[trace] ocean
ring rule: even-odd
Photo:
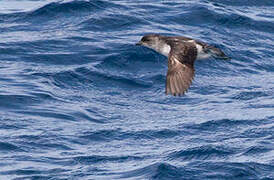
[[[267,180],[274,179],[274,0],[189,0],[181,1],[161,0],[142,0],[138,1],[120,0],[72,0],[68,1],[46,0],[0,0],[0,180],[27,180],[46,179],[56,180],[75,179],[160,179],[164,180],[173,179],[260,179]],[[222,49],[232,59],[228,60],[212,59],[195,61],[195,78],[187,93],[182,97],[165,96],[165,83],[167,68],[167,58],[149,49],[134,45],[147,33],[156,33],[172,36],[185,36],[200,40]]]

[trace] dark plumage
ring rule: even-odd
[[[141,45],[152,49],[168,57],[168,69],[166,77],[166,94],[171,94],[175,96],[179,96],[184,94],[188,89],[191,84],[194,77],[194,63],[196,59],[203,59],[212,56],[216,58],[220,58],[227,59],[228,57],[219,49],[215,47],[209,45],[203,42],[192,39],[187,37],[177,36],[172,37],[168,36],[163,36],[156,34],[149,34],[151,35],[146,35],[142,37],[141,41],[138,42],[137,45]]]
[[[183,44],[179,42],[175,42],[171,41],[167,43],[171,46],[171,50],[169,54],[168,61],[168,70],[166,80],[166,94],[181,95],[183,95],[186,90],[187,92],[187,90],[191,84],[194,77],[194,62],[197,56],[197,50],[193,44],[194,43],[191,43],[187,42]]]

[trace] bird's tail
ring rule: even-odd
[[[206,46],[206,51],[210,53],[210,55],[211,53],[213,57],[219,59],[229,59],[231,58],[226,55],[225,54],[225,53],[218,48],[217,48],[213,46],[208,46],[207,48]]]

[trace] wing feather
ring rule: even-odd
[[[195,70],[193,65],[196,58],[197,51],[193,45],[189,43],[190,44],[186,44],[176,43],[171,45],[174,45],[172,46],[171,47],[171,51],[168,58],[168,70],[166,78],[166,94],[171,94],[175,96],[180,96],[184,94],[187,91],[191,84],[194,77]]]

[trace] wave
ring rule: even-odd
[[[273,170],[274,166],[251,162],[247,163],[227,162],[197,162],[189,164],[185,166],[175,166],[168,163],[159,162],[161,163],[156,163],[134,170],[122,173],[121,178],[126,178],[159,179],[202,179],[206,178],[219,179],[263,179],[265,178],[268,179],[268,176],[263,173]]]
[[[254,146],[247,148],[247,150],[246,151],[242,153],[242,155],[249,156],[258,156],[260,154],[264,154],[272,151],[272,147],[268,146],[270,145],[265,145],[263,146]]]
[[[243,101],[251,100],[255,99],[259,99],[260,98],[269,96],[270,95],[266,92],[262,91],[242,91],[231,97],[231,99]]]
[[[29,13],[27,14],[30,16],[48,16],[52,14],[66,13],[81,12],[97,10],[104,9],[108,7],[109,6],[113,6],[113,3],[108,2],[99,0],[94,0],[92,1],[73,1],[62,3],[64,2],[53,2],[48,4]]]
[[[148,24],[144,20],[134,16],[119,14],[115,15],[112,13],[111,13],[107,15],[98,16],[94,16],[80,23],[79,26],[81,26],[81,30],[103,31],[106,32],[112,32],[116,30],[118,30],[122,28],[125,30],[123,31],[134,29],[136,28],[135,24]]]
[[[112,74],[105,72],[95,71],[84,68],[80,68],[82,69],[78,69],[75,71],[69,71],[57,73],[52,75],[51,79],[56,86],[63,88],[76,87],[80,87],[84,85],[93,87],[98,88],[103,88],[107,89],[115,87],[117,88],[121,88],[125,89],[133,87],[136,88],[147,88],[151,87],[151,85],[141,81],[139,79],[127,77],[124,75],[120,75]]]
[[[81,1],[59,2],[53,2],[30,12],[23,12],[7,14],[0,14],[0,22],[8,21],[12,22],[16,21],[30,22],[40,25],[52,20],[57,21],[57,19],[61,19],[62,23],[69,24],[73,23],[73,26],[80,26],[80,30],[105,31],[105,32],[110,31],[117,30],[124,27],[124,31],[138,28],[141,25],[149,27],[150,23],[147,19],[156,17],[151,17],[151,14],[145,14],[145,19],[138,11],[131,13],[126,11],[128,7],[124,5],[107,1],[95,0],[97,1]],[[166,12],[161,19],[159,23],[169,22],[170,24],[204,26],[202,25],[211,24],[213,29],[219,26],[229,28],[239,28],[244,29],[248,28],[265,32],[273,32],[274,24],[272,21],[256,20],[250,16],[236,13],[231,10],[226,8],[218,10],[198,5],[200,6],[191,6],[182,12],[173,12],[172,8],[167,8]],[[120,13],[115,9],[125,10],[127,13]],[[84,17],[76,18],[84,14],[88,17]],[[140,5],[135,7],[138,8],[143,7]],[[100,11],[108,11],[101,14]],[[160,7],[155,6],[154,8],[159,9]],[[267,0],[263,2],[267,4]],[[111,6],[111,10],[109,10]]]
[[[260,20],[260,21],[253,19],[250,17],[233,12],[225,10],[218,12],[215,10],[202,6],[193,6],[195,7],[191,7],[188,11],[181,13],[179,13],[174,16],[169,16],[163,17],[163,21],[168,19],[171,23],[175,24],[201,26],[208,25],[208,24],[212,25],[211,28],[215,29],[220,26],[223,27],[231,29],[231,28],[236,29],[234,28],[244,29],[248,28],[265,32],[273,32],[274,30],[274,23],[270,21],[266,21]]]
[[[106,142],[117,140],[124,140],[128,139],[133,140],[143,140],[164,139],[175,138],[173,137],[183,136],[187,134],[187,132],[183,131],[170,130],[166,129],[161,130],[157,130],[137,131],[121,131],[117,129],[113,130],[105,130],[90,132],[83,132],[83,135],[79,136],[80,139],[83,139],[91,142],[98,141]]]
[[[155,163],[148,166],[131,171],[123,173],[121,176],[121,178],[135,178],[154,179],[182,179],[182,177],[186,178],[190,176],[191,176],[191,172],[186,171],[184,168],[179,168],[168,163]]]
[[[89,164],[100,163],[113,162],[118,163],[130,161],[139,161],[144,159],[144,157],[132,156],[107,156],[93,155],[91,156],[78,156],[73,158],[74,161],[81,164]]]
[[[168,157],[173,160],[175,159],[180,160],[186,161],[195,160],[199,160],[218,159],[225,159],[229,157],[229,155],[230,155],[234,154],[234,150],[230,150],[226,148],[228,147],[223,147],[219,146],[219,147],[208,145],[209,146],[204,146],[192,148],[187,149],[171,153]]]
[[[45,20],[47,21],[53,19],[51,18],[56,18],[65,17],[69,14],[70,15],[74,14],[75,15],[83,13],[96,13],[96,11],[101,11],[107,9],[108,7],[112,7],[119,6],[113,3],[99,0],[93,0],[91,1],[79,1],[61,2],[63,1],[57,2],[53,2],[45,5],[39,8],[29,12],[19,12],[7,14],[0,14],[0,20],[5,21],[28,21],[35,20],[35,19],[40,21]]]
[[[11,143],[3,142],[0,141],[0,151],[3,151],[1,152],[6,151],[23,151],[23,149],[22,148],[15,145]]]
[[[274,6],[274,2],[273,1],[265,0],[259,0],[261,1],[255,0],[240,0],[242,1],[234,0],[209,0],[209,2],[221,4],[229,6]]]
[[[191,124],[185,125],[185,128],[188,128],[199,131],[213,131],[211,130],[217,131],[232,130],[237,127],[243,126],[258,125],[260,124],[261,120],[241,120],[225,119],[222,119],[218,120],[214,120],[208,121],[198,124]]]
[[[1,102],[0,103],[0,107],[5,108],[19,109],[22,108],[22,102],[26,108],[27,105],[28,106],[40,103],[39,99],[37,97],[28,95],[18,95],[14,94],[12,95],[0,95]]]

